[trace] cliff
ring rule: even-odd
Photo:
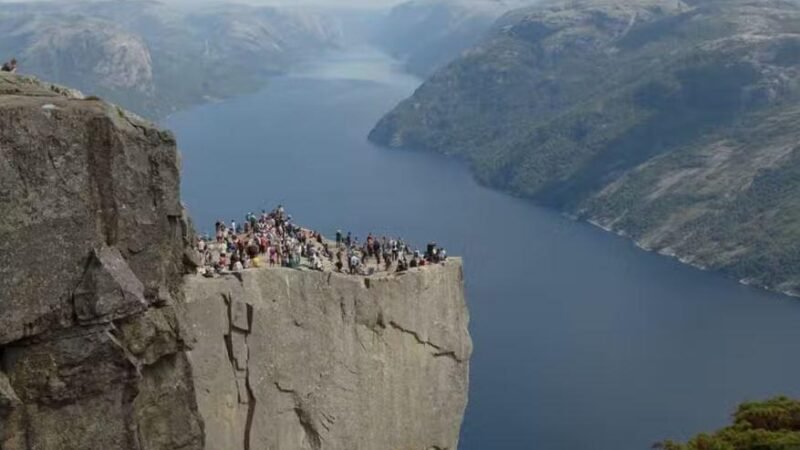
[[[0,212],[0,356],[3,360],[0,375],[0,440],[3,449],[112,449],[203,448],[202,423],[197,411],[182,332],[177,325],[187,230],[179,197],[179,162],[173,138],[112,106],[72,92],[16,76],[0,75]]]
[[[370,135],[372,140],[390,146],[432,150],[468,160],[480,181],[560,209],[636,240],[642,247],[675,256],[698,266],[721,270],[748,282],[786,292],[800,293],[800,249],[797,238],[800,158],[797,149],[800,88],[800,4],[794,1],[716,0],[550,0],[508,13],[497,22],[487,37],[458,59],[429,78],[416,93],[383,118]]]
[[[455,448],[466,399],[470,350],[459,260],[400,276],[366,278],[281,269],[250,270],[237,277],[206,279],[194,275],[198,256],[191,246],[193,232],[180,202],[180,162],[173,136],[112,105],[76,92],[15,75],[0,74],[0,247],[0,443],[1,449],[295,449],[300,448],[401,449]]]
[[[192,276],[186,282],[189,319],[198,342],[189,354],[201,413],[206,425],[207,448],[212,449],[411,449],[456,449],[466,398],[470,349],[460,261],[452,260],[441,266],[417,269],[399,276],[363,277],[288,269],[256,270],[215,280]]]

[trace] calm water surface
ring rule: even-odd
[[[199,228],[208,230],[216,219],[230,220],[283,202],[297,220],[332,235],[338,227],[364,237],[368,231],[399,235],[420,245],[433,238],[465,259],[467,290],[475,350],[472,362],[470,401],[462,433],[461,449],[620,450],[648,449],[653,442],[666,437],[680,438],[724,424],[738,402],[783,393],[800,397],[800,360],[795,349],[800,339],[800,302],[762,292],[636,249],[630,242],[476,184],[463,166],[433,155],[381,149],[369,144],[365,137],[378,118],[417,87],[420,81],[399,71],[393,61],[376,52],[358,51],[333,57],[292,76],[278,79],[258,94],[202,107],[173,116],[166,124],[175,131],[183,153],[184,175],[183,195]]]

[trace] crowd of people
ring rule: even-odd
[[[270,212],[264,211],[259,215],[248,213],[242,222],[232,220],[229,224],[218,220],[214,228],[214,236],[198,237],[197,247],[202,256],[202,273],[208,277],[218,273],[237,272],[252,268],[267,267],[281,267],[298,268],[302,266],[319,271],[329,270],[356,275],[369,275],[379,272],[404,272],[410,269],[441,262],[447,259],[447,251],[433,242],[429,243],[424,253],[413,249],[402,239],[369,235],[363,242],[349,232],[345,235],[340,231],[336,232],[335,241],[328,241],[318,232],[300,227],[292,222],[292,218],[280,205]]]
[[[374,267],[380,270],[402,272],[412,268],[420,267],[432,263],[444,261],[447,256],[446,250],[438,247],[435,242],[429,243],[427,250],[424,255],[418,250],[412,251],[411,247],[401,238],[397,239],[384,236],[380,238],[370,233],[364,242],[360,242],[348,232],[346,236],[339,229],[336,233],[336,246],[337,250],[335,266],[337,271],[343,272],[346,260],[348,273],[355,274],[363,274],[373,260]]]

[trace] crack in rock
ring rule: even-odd
[[[294,410],[302,427],[304,430],[310,445],[313,450],[321,450],[322,442],[321,436],[314,425],[310,416],[306,410],[298,406]]]
[[[243,438],[243,450],[251,450],[251,436],[257,401],[251,384],[249,363],[250,355],[247,338],[252,328],[253,316],[252,306],[246,303],[235,302],[231,293],[222,296],[226,306],[226,322],[228,326],[228,332],[224,337],[229,360],[232,367],[240,404],[246,404],[248,409]]]
[[[295,389],[282,387],[277,380],[274,384],[279,392],[290,395],[295,405],[293,409],[298,419],[299,423],[303,429],[309,444],[313,450],[320,450],[322,447],[322,437],[314,423],[313,419],[305,407],[304,408],[302,399]],[[336,421],[333,417],[322,413],[323,417],[328,420],[331,425]],[[329,432],[330,428],[325,423],[322,424]]]
[[[418,343],[425,346],[428,346],[437,351],[432,355],[435,357],[448,357],[460,363],[463,362],[462,358],[458,357],[454,351],[445,349],[443,347],[428,340],[423,339],[417,332],[405,328],[393,321],[389,321],[389,325],[393,328],[403,333],[413,336]]]

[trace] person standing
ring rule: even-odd
[[[17,60],[12,58],[9,62],[3,63],[1,71],[6,72],[15,73],[17,69]]]

